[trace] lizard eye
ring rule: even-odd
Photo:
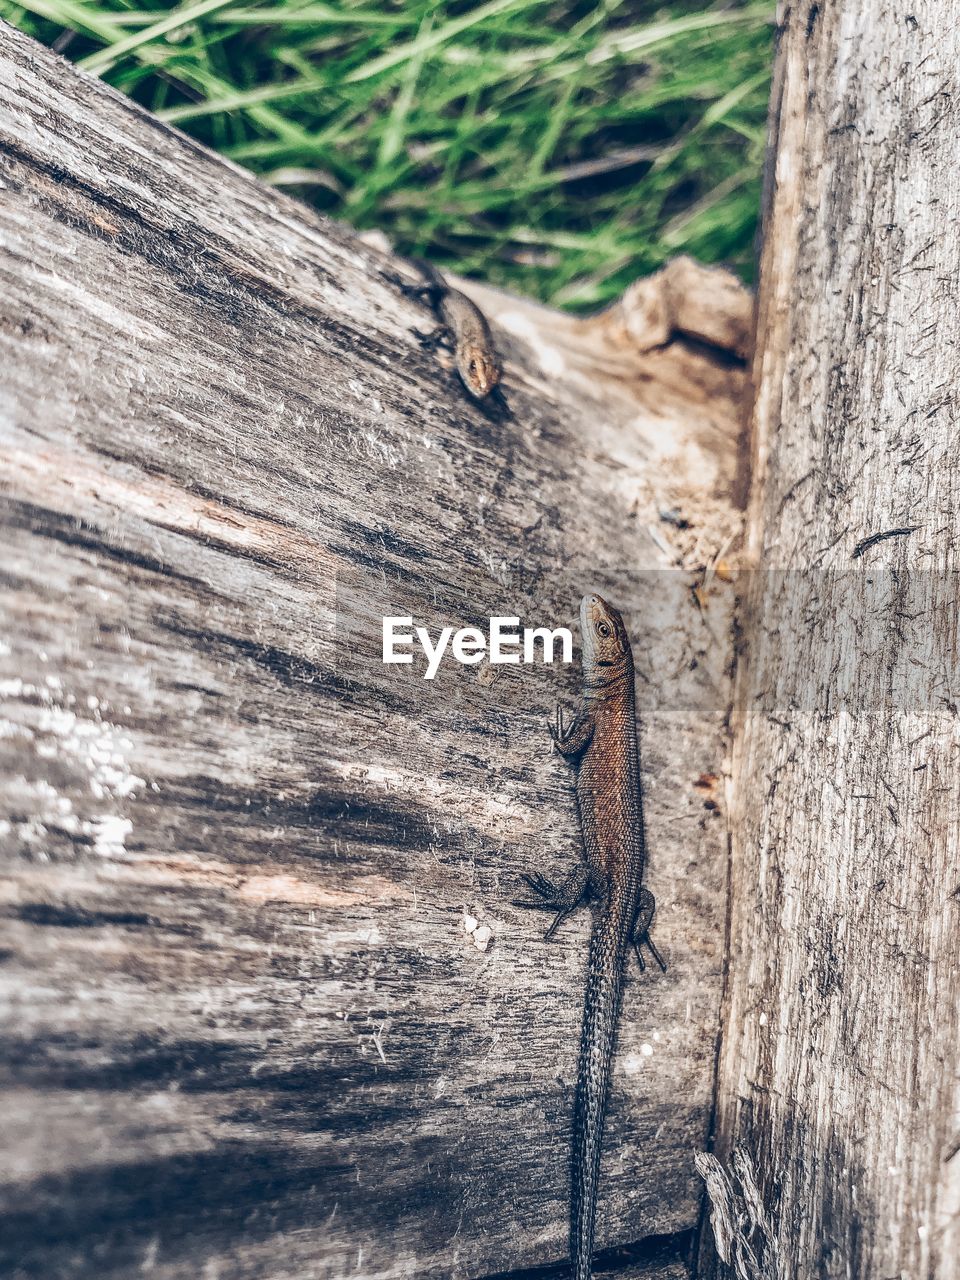
[[[477,363],[476,359],[471,359],[469,365],[469,371],[471,375],[475,377],[477,374]]]
[[[601,621],[596,624],[596,629],[599,635],[603,638],[607,638],[611,635],[611,630],[609,626],[606,622]]]

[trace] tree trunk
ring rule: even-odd
[[[153,120],[134,105],[4,26],[0,31],[0,315],[4,710],[0,747],[2,894],[3,1274],[280,1280],[289,1277],[480,1277],[565,1257],[571,1110],[589,922],[579,917],[548,945],[542,917],[512,906],[524,871],[569,869],[579,843],[570,775],[550,750],[545,719],[578,696],[579,666],[442,666],[435,680],[381,661],[381,616],[410,615],[431,628],[517,614],[528,625],[573,625],[580,593],[599,588],[625,611],[636,653],[655,937],[671,968],[628,978],[606,1138],[599,1247],[633,1245],[620,1274],[677,1280],[694,1240],[701,1188],[692,1163],[711,1122],[727,880],[723,794],[734,588],[718,562],[741,525],[735,500],[750,302],[727,276],[680,263],[595,320],[579,321],[489,290],[476,290],[507,359],[508,416],[470,403],[449,367],[409,332],[431,320],[389,277],[399,265]]]
[[[784,4],[776,77],[772,169],[761,266],[749,546],[753,568],[742,623],[746,651],[739,670],[734,761],[732,931],[719,1084],[719,1155],[740,1176],[713,1197],[720,1211],[738,1199],[758,1225],[749,1246],[742,1234],[723,1249],[740,1277],[943,1278],[960,1275],[958,1119],[958,916],[960,837],[956,574],[960,513],[956,396],[960,375],[959,243],[960,135],[957,125],[960,5],[922,0],[911,7],[847,0],[836,5]],[[766,1212],[748,1209],[753,1176]]]

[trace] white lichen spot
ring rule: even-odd
[[[50,736],[43,746],[45,755],[52,749],[56,755],[68,758],[80,764],[89,775],[90,792],[97,799],[124,799],[133,795],[147,783],[130,769],[125,753],[133,747],[132,740],[122,733],[120,727],[106,721],[85,719],[61,706],[51,704],[41,710],[38,720],[39,729]],[[97,709],[102,705],[98,699],[93,699]],[[92,706],[89,697],[86,705]]]
[[[9,679],[0,680],[0,697],[11,698],[19,698],[33,695],[37,692],[36,687],[25,683],[22,679],[16,677]]]
[[[30,783],[32,813],[28,822],[17,824],[17,835],[38,856],[46,856],[50,842],[59,834],[70,838],[87,837],[97,854],[107,858],[122,855],[133,821],[117,812],[118,802],[131,798],[147,783],[132,770],[127,759],[135,744],[120,726],[101,719],[108,703],[92,694],[80,699],[65,690],[60,676],[48,673],[38,685],[18,678],[0,682],[0,694],[28,703],[31,725],[19,724],[14,720],[1,722],[0,736],[18,736],[30,742],[37,760],[56,762],[42,770],[57,786],[44,778]],[[85,705],[87,714],[78,714],[71,706]],[[81,803],[85,793],[92,798],[88,804]]]
[[[115,857],[124,853],[126,845],[126,839],[133,827],[132,820],[116,815],[104,815],[90,821],[88,825],[93,838],[94,852],[103,857]]]
[[[653,1045],[648,1042],[644,1042],[640,1047],[640,1051],[643,1056],[648,1057],[652,1056],[654,1051]]]
[[[28,741],[32,741],[35,736],[33,732],[29,727],[6,720],[0,721],[0,739],[9,738],[19,738]]]

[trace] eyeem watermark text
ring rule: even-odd
[[[413,646],[418,643],[426,658],[425,679],[433,679],[446,653],[461,664],[472,665],[487,660],[492,664],[531,664],[537,661],[538,647],[543,662],[553,663],[558,645],[562,663],[571,663],[573,658],[572,632],[566,628],[524,628],[521,633],[519,617],[496,616],[490,618],[487,633],[476,627],[464,627],[457,630],[450,626],[442,627],[435,641],[424,626],[413,626],[413,617],[392,616],[383,618],[383,662],[387,664],[408,664],[414,661]]]

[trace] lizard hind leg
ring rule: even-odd
[[[398,287],[403,296],[418,301],[424,302],[432,307],[437,305],[441,296],[435,285],[427,283],[410,284],[394,274],[388,277],[393,284]]]
[[[589,885],[589,870],[584,864],[574,870],[562,883],[556,884],[538,872],[521,877],[537,896],[535,900],[514,900],[514,905],[527,908],[557,910],[556,916],[545,934],[545,939],[551,939],[562,921],[576,909],[587,897]]]
[[[654,896],[648,889],[641,889],[639,897],[637,914],[631,935],[631,939],[641,972],[646,969],[641,947],[645,944],[663,973],[667,971],[667,965],[650,937],[649,932],[656,906]]]

